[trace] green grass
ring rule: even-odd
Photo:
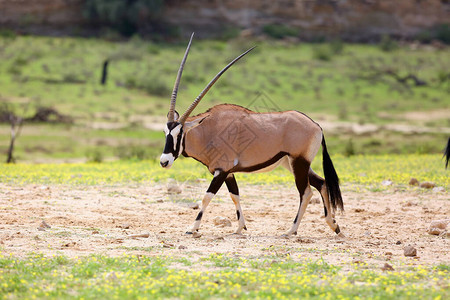
[[[350,136],[344,133],[326,134],[331,144],[340,153],[346,153],[345,146],[352,138],[356,154],[401,153],[436,153],[441,151],[449,134],[439,133],[438,127],[450,127],[446,118],[426,121],[402,119],[401,114],[410,111],[426,111],[450,108],[448,93],[450,86],[446,75],[450,67],[449,51],[401,48],[390,52],[384,52],[374,45],[341,44],[337,52],[331,44],[287,44],[283,42],[260,42],[235,39],[228,41],[195,40],[184,71],[177,102],[177,111],[182,112],[221,68],[233,58],[251,46],[259,46],[223,76],[195,110],[197,114],[218,103],[235,103],[257,111],[298,110],[309,114],[320,123],[322,118],[342,121],[382,125],[394,122],[435,128],[436,133],[416,134],[394,133],[384,129],[375,133]],[[22,137],[18,138],[16,150],[18,161],[57,158],[91,158],[93,150],[105,158],[116,157],[125,133],[138,138],[151,150],[146,156],[156,156],[163,141],[154,131],[146,131],[140,122],[135,122],[137,116],[166,116],[171,90],[186,43],[160,44],[134,39],[128,41],[114,42],[96,39],[19,36],[13,39],[0,36],[0,100],[14,105],[17,113],[23,114],[25,105],[29,103],[26,115],[31,115],[38,105],[54,107],[60,112],[74,118],[75,126],[38,126],[26,123]],[[425,87],[405,86],[388,76],[369,79],[374,72],[391,70],[403,77],[411,73],[428,83]],[[89,124],[94,121],[126,124],[125,128],[118,130],[94,130]],[[109,78],[106,86],[100,86],[101,65],[105,59],[110,59]],[[0,151],[7,151],[9,128],[1,126]],[[317,58],[319,52],[329,48],[327,60]],[[98,140],[107,134],[109,143],[97,145]]]
[[[194,99],[212,77],[227,63],[250,45],[258,44],[258,48],[246,57],[220,80],[199,106],[198,112],[205,110],[212,104],[226,102],[248,105],[261,92],[265,92],[281,110],[296,109],[307,113],[320,112],[337,115],[341,106],[346,104],[349,117],[357,117],[362,112],[367,113],[375,122],[379,119],[373,112],[384,111],[395,112],[448,108],[448,86],[438,82],[440,74],[450,68],[448,51],[411,50],[405,47],[390,53],[381,52],[376,46],[362,45],[346,45],[340,54],[334,54],[329,61],[313,59],[318,46],[313,44],[287,45],[282,43],[231,41],[194,41],[183,76],[182,84],[177,104],[180,112]],[[0,39],[1,50],[0,83],[2,97],[12,100],[19,100],[56,106],[61,112],[78,117],[91,117],[94,112],[114,112],[126,120],[128,114],[141,113],[165,115],[172,85],[186,44],[156,44],[135,39],[125,42],[111,42],[93,39],[37,37],[27,36],[14,39]],[[374,82],[359,77],[366,74],[365,70],[371,67],[382,70],[388,69],[397,71],[402,75],[411,72],[428,82],[428,86],[406,89],[387,77],[383,80]],[[102,61],[111,58],[108,85],[104,87],[99,85]],[[157,88],[160,84],[162,92]]]
[[[64,256],[45,257],[41,254],[31,254],[23,258],[2,255],[0,251],[0,298],[55,299],[139,299],[182,298],[186,299],[227,298],[253,299],[257,298],[282,299],[302,298],[325,299],[355,299],[359,298],[382,299],[416,299],[421,296],[427,299],[444,299],[450,296],[449,290],[445,288],[449,282],[449,265],[442,265],[431,267],[396,267],[395,271],[385,271],[357,267],[351,271],[343,271],[340,267],[328,264],[322,260],[315,261],[288,257],[237,257],[221,254],[213,254],[193,263],[194,257],[182,258],[163,256],[143,256],[127,255],[116,257],[98,255],[79,258],[68,258]]]
[[[15,164],[11,165],[5,164],[0,165],[0,182],[15,184],[64,184],[75,185],[80,184],[89,185],[120,184],[158,182],[173,178],[179,181],[194,181],[199,178],[212,179],[211,175],[203,165],[192,159],[178,159],[170,170],[163,169],[159,165],[159,161],[119,161],[100,164],[96,163],[52,164]],[[383,189],[382,182],[386,180],[391,180],[395,186],[407,186],[410,178],[414,177],[421,181],[431,181],[448,189],[450,185],[449,173],[444,167],[444,161],[440,155],[415,155],[393,155],[359,156],[346,157],[337,155],[333,157],[334,164],[342,183],[347,184],[352,184]],[[272,172],[253,174],[237,173],[238,182],[253,184],[276,184],[293,183],[293,176],[283,168],[278,168]],[[312,168],[321,174],[321,158],[318,157],[313,163]]]

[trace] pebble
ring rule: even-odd
[[[425,181],[421,183],[420,182],[419,187],[429,189],[434,188],[436,186],[435,183],[427,181]]]
[[[419,185],[419,181],[415,178],[411,178],[409,182],[409,185],[417,186]]]
[[[404,248],[404,255],[408,257],[413,257],[417,256],[417,252],[416,248],[412,247],[414,246],[409,245]]]
[[[213,220],[214,225],[220,227],[230,227],[232,226],[231,222],[228,218],[224,217],[216,216]]]
[[[393,266],[387,263],[385,263],[383,267],[381,269],[384,271],[390,271],[394,270]]]

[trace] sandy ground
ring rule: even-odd
[[[318,259],[322,258],[329,263],[347,266],[357,263],[383,266],[387,261],[393,265],[411,264],[433,265],[450,262],[450,239],[447,234],[437,236],[426,233],[431,221],[450,218],[450,194],[446,192],[435,192],[408,188],[402,191],[394,188],[385,192],[355,191],[355,187],[343,186],[345,214],[338,213],[336,219],[346,237],[336,236],[326,224],[323,216],[323,208],[318,199],[319,194],[315,193],[300,226],[298,235],[287,238],[280,237],[290,228],[298,207],[298,194],[293,186],[261,186],[241,185],[242,205],[248,228],[241,237],[233,234],[237,227],[234,205],[224,187],[212,201],[203,219],[199,238],[184,234],[194,221],[199,209],[192,208],[193,199],[200,199],[208,183],[203,181],[196,183],[184,183],[182,194],[169,194],[166,184],[95,187],[42,186],[38,185],[16,186],[0,183],[0,248],[4,254],[23,256],[33,251],[47,255],[60,254],[71,257],[88,255],[94,253],[114,256],[125,253],[145,255],[167,255],[196,258],[214,253],[227,253],[240,256],[261,257],[268,254],[273,255]],[[214,225],[213,219],[220,216],[231,219],[232,227],[221,227]],[[409,244],[417,249],[417,257],[405,257],[403,248]],[[132,235],[146,233],[148,237],[133,238]],[[40,228],[43,219],[51,228]]]

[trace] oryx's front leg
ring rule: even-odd
[[[242,229],[248,230],[247,229],[245,223],[245,221],[240,203],[239,190],[237,184],[237,183],[233,174],[229,174],[225,181],[226,184],[231,197],[236,207],[236,211],[237,217],[239,223],[238,228],[235,233],[240,235],[241,233],[242,235]]]
[[[191,230],[185,233],[190,234],[197,232],[200,226],[201,220],[205,211],[211,200],[215,195],[222,185],[226,178],[228,174],[219,170],[215,170],[214,177],[210,184],[210,185],[205,195],[202,200],[202,206],[200,211],[197,216],[193,226]]]

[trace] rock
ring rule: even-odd
[[[409,185],[415,186],[419,186],[419,181],[415,178],[411,178],[409,182]]]
[[[51,228],[51,226],[49,225],[43,220],[40,224],[38,228],[39,229],[44,229],[44,230],[48,228]]]
[[[178,249],[183,250],[187,249],[187,247],[183,245],[180,245],[178,248]]]
[[[385,180],[380,183],[384,186],[389,186],[393,184],[394,183],[390,180]]]
[[[178,184],[175,180],[171,179],[172,180],[169,180],[167,187],[167,192],[170,194],[180,194],[182,191],[181,187]]]
[[[430,228],[437,228],[445,230],[450,222],[450,219],[445,219],[443,220],[436,220],[431,222],[430,224]]]
[[[130,224],[126,223],[122,223],[124,224],[121,224],[117,227],[120,228],[125,229],[129,229],[130,228]]]
[[[163,248],[173,248],[174,246],[174,244],[163,241],[162,244]]]
[[[116,274],[115,272],[111,272],[107,274],[106,273],[105,279],[113,281],[116,281],[118,279]]]
[[[433,221],[430,223],[430,227],[428,231],[429,234],[434,235],[443,235],[445,232],[449,223],[450,223],[450,219],[446,219],[444,220],[437,220]]]
[[[194,232],[192,235],[193,238],[199,238],[203,235],[202,234],[198,232]]]
[[[445,233],[445,230],[437,228],[433,228],[433,227],[429,229],[428,232],[431,235],[441,235],[444,231]]]
[[[232,226],[231,222],[228,218],[224,217],[216,216],[213,220],[214,225],[220,227],[230,227]]]
[[[397,245],[399,245],[403,243],[401,241],[397,241],[396,244]]]
[[[394,270],[393,266],[387,263],[385,263],[383,267],[381,269],[384,271],[392,271]]]
[[[417,252],[416,248],[412,247],[414,246],[409,245],[407,246],[403,249],[404,251],[404,255],[408,257],[413,257],[417,256]]]
[[[199,204],[196,202],[192,203],[190,203],[186,206],[188,206],[188,208],[195,209],[193,210],[199,209]]]
[[[129,235],[130,238],[149,238],[150,234],[148,232],[146,233],[137,234]]]
[[[99,234],[99,231],[98,230],[94,230],[93,232],[92,230],[92,234]]]
[[[434,187],[432,190],[433,192],[438,193],[443,193],[445,192],[445,188],[443,187]]]
[[[435,183],[427,181],[423,181],[425,182],[420,183],[419,187],[429,189],[434,188],[436,186]]]
[[[320,204],[321,202],[320,198],[318,197],[313,197],[310,201],[310,203],[316,204]]]

